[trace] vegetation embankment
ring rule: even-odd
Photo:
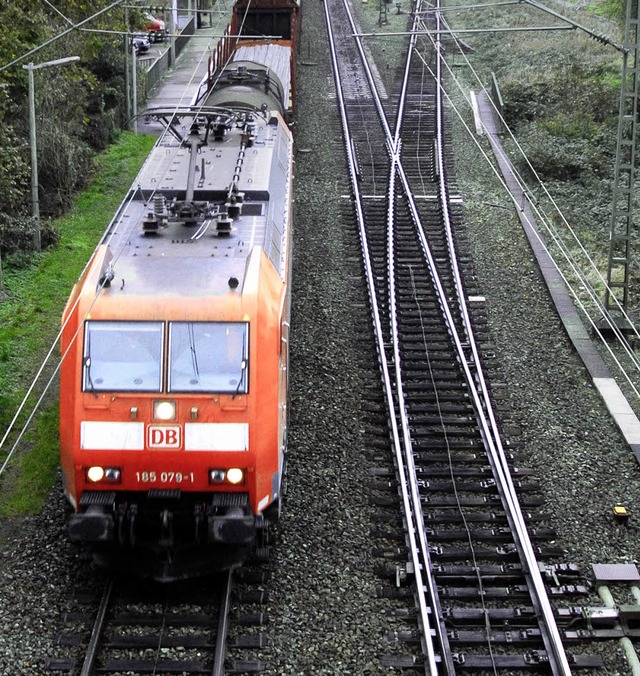
[[[4,281],[10,299],[0,304],[0,430],[4,434],[42,362],[54,342],[60,326],[60,318],[71,288],[89,259],[95,247],[126,193],[154,142],[152,137],[124,133],[116,143],[98,157],[95,177],[87,189],[78,196],[68,214],[52,223],[60,237],[57,245],[30,259],[28,264],[13,265],[11,256],[5,266]],[[57,406],[55,392],[52,392],[23,439],[4,476],[0,478],[0,514],[5,516],[38,511],[54,481],[59,459]],[[46,380],[53,375],[59,356],[54,350],[53,358],[16,426],[19,430],[43,390]],[[16,437],[13,432],[0,452],[0,466]],[[26,446],[30,453],[21,453]]]
[[[54,244],[57,234],[50,226],[50,219],[59,216],[69,208],[76,193],[88,184],[95,155],[113,142],[127,122],[126,76],[130,34],[145,24],[143,10],[117,5],[109,0],[59,0],[55,3],[35,3],[28,0],[0,0],[0,157],[0,255],[4,257],[17,251],[29,254],[35,226],[31,205],[30,125],[29,73],[23,66],[33,63],[33,110],[35,114],[40,212],[42,219],[42,242],[44,247]],[[77,57],[76,61],[58,61]]]
[[[604,286],[595,268],[606,278],[622,69],[622,55],[614,45],[622,42],[624,8],[615,3],[595,3],[589,6],[550,0],[549,4],[555,11],[591,31],[561,30],[570,24],[560,22],[537,10],[508,17],[508,26],[555,25],[558,29],[530,33],[514,32],[480,35],[474,42],[475,52],[470,57],[485,83],[489,82],[489,73],[494,73],[499,84],[504,104],[504,118],[513,137],[505,134],[505,145],[518,171],[533,191],[542,219],[573,257],[591,284],[602,295]],[[581,286],[565,264],[559,247],[553,244],[550,232],[546,237],[547,244],[573,284]],[[492,10],[482,17],[482,26],[503,25]],[[610,44],[594,39],[594,34],[608,35]],[[582,245],[590,258],[583,255]]]
[[[89,5],[82,0],[61,0],[55,5],[20,0],[0,1],[0,156],[0,327],[0,441],[4,436],[28,388],[56,337],[65,300],[152,144],[152,139],[119,134],[126,123],[125,55],[131,33],[144,23],[142,10],[115,6],[110,0],[95,0]],[[57,464],[57,414],[54,406],[45,406],[0,478],[0,515],[37,509],[52,483]],[[34,249],[37,220],[32,214],[28,72],[23,66],[30,63],[51,65],[33,70],[34,88],[33,106],[37,144],[39,200],[42,252]],[[49,364],[14,428],[19,431],[41,393],[46,379],[56,374]],[[0,468],[16,439],[16,431],[11,432],[0,448]],[[78,57],[77,61],[56,62],[67,57]],[[21,453],[27,446],[31,453]]]

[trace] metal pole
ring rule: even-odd
[[[170,36],[170,61],[169,66],[173,67],[176,59],[175,42],[175,35],[177,31],[177,0],[173,0],[171,9],[169,11],[169,22],[168,20]]]
[[[34,247],[36,251],[41,251],[41,245],[40,221],[39,210],[38,183],[37,149],[36,144],[35,94],[34,75],[34,65],[31,61],[27,66],[22,66],[28,70],[28,90],[29,112],[30,139],[31,157],[31,189],[32,213],[35,229],[33,239]]]
[[[132,85],[131,89],[132,99],[132,131],[137,134],[137,61],[135,51],[135,47],[132,40],[131,46],[132,66]]]
[[[640,90],[640,80],[638,73],[640,62],[640,8],[637,2],[629,1],[627,5],[625,25],[624,43],[625,51],[623,61],[619,109],[619,116],[614,176],[607,276],[604,299],[606,311],[614,313],[614,320],[619,328],[624,331],[629,329],[627,314],[631,280],[632,246],[634,219],[635,185],[636,168],[635,163],[636,149],[638,101]]]
[[[36,137],[35,98],[34,70],[51,66],[62,65],[79,60],[80,56],[72,56],[37,64],[31,63],[21,66],[28,71],[28,90],[30,137],[31,155],[31,185],[32,207],[32,215],[34,219],[35,229],[33,240],[35,251],[41,251],[41,238],[39,205],[38,186],[38,171]]]
[[[131,112],[131,108],[130,65],[130,45],[134,42],[130,39],[129,32],[129,16],[128,7],[125,6],[125,28],[126,32],[123,36],[124,50],[124,62],[125,84],[125,117],[128,122],[132,117]]]

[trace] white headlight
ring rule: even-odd
[[[99,466],[91,466],[87,471],[87,476],[90,481],[95,482],[99,482],[104,476],[104,469]]]
[[[227,471],[227,481],[233,484],[238,484],[242,482],[244,478],[244,473],[242,469],[236,468],[232,468]]]
[[[175,418],[176,409],[174,401],[155,401],[154,404],[154,419],[166,421],[171,420]]]

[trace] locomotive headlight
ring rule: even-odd
[[[121,478],[121,472],[120,468],[114,467],[110,467],[104,468],[100,466],[92,466],[87,469],[86,474],[88,480],[94,483],[101,482],[99,481],[119,482]]]
[[[227,471],[227,481],[233,484],[238,484],[243,482],[244,478],[244,473],[242,469],[238,468],[232,468]]]
[[[160,401],[154,401],[153,408],[153,415],[155,420],[169,421],[175,419],[176,409],[175,401],[162,400]]]
[[[90,481],[94,482],[98,482],[102,480],[105,475],[105,472],[103,468],[99,466],[91,466],[87,471],[87,477]]]
[[[225,480],[226,472],[221,469],[212,469],[209,473],[210,481],[213,483],[221,483]]]
[[[120,481],[121,475],[121,471],[119,468],[111,467],[105,469],[105,479],[109,481],[116,482]]]
[[[237,468],[231,468],[227,470],[223,469],[213,469],[209,470],[209,477],[210,483],[217,483],[217,484],[225,482],[236,485],[240,484],[244,482],[244,470]]]

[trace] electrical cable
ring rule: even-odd
[[[84,324],[84,320],[93,307],[106,283],[106,279],[101,284],[95,296],[78,328],[74,334],[65,352],[61,357],[53,372],[18,433],[0,468],[0,477],[6,471],[10,460],[14,455],[20,442],[28,429],[45,396],[51,387],[67,355],[74,344]],[[27,390],[12,419],[0,440],[0,451],[4,448],[10,435],[14,430],[34,390],[55,350],[79,300],[79,297],[67,314],[67,318],[61,327]],[[100,246],[108,245],[122,223],[127,213],[128,208],[136,195],[133,190],[127,201],[123,202],[125,208],[119,210],[120,218],[110,223],[100,241],[92,253],[80,276],[84,275],[96,252]],[[188,82],[187,87],[191,85],[206,53],[205,49],[194,69],[193,74]],[[176,107],[176,110],[182,105],[187,95],[186,87]],[[115,253],[112,260],[116,262],[122,254],[122,249]],[[142,171],[149,160],[148,156],[140,171]],[[162,134],[167,133],[166,128]]]

